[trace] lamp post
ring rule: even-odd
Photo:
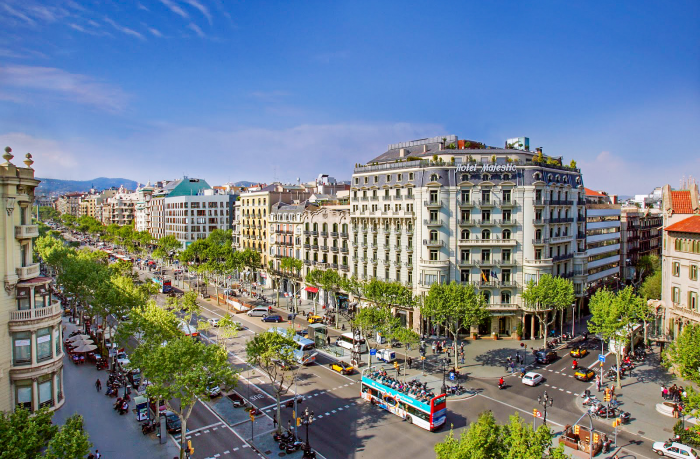
[[[538,396],[537,400],[539,405],[540,404],[543,408],[544,413],[543,416],[543,424],[546,425],[547,413],[547,408],[552,406],[553,404],[553,398],[548,395],[546,391],[545,390],[543,396]]]
[[[314,352],[301,362],[301,363],[297,369],[294,374],[295,387],[294,394],[294,415],[298,417],[297,410],[297,400],[298,396],[297,389],[297,378],[299,370],[309,361],[317,356],[318,352]],[[295,419],[295,437],[298,438],[298,424]],[[307,430],[307,438],[308,436],[308,428]]]
[[[572,327],[571,340],[572,338],[572,341],[575,336],[575,325],[576,317],[575,313],[576,303],[572,303]]]
[[[447,388],[445,378],[445,369],[448,363],[448,359],[443,357],[440,361],[442,368],[443,381],[442,382],[441,393],[446,394],[447,392]]]
[[[315,420],[313,411],[310,412],[308,406],[301,417],[301,423],[306,426],[306,443],[304,446],[304,451],[303,458],[308,459],[315,458],[315,453],[311,449],[309,441],[309,427],[311,423]]]

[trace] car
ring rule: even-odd
[[[225,289],[224,292],[225,295],[232,296],[236,296],[234,290],[232,289]]]
[[[269,314],[269,312],[268,308],[264,307],[256,307],[247,312],[248,317],[263,317]]]
[[[591,369],[584,367],[580,367],[578,368],[577,368],[574,374],[575,379],[582,381],[587,382],[591,380],[595,377],[595,372]]]
[[[308,330],[306,329],[296,330],[296,335],[300,336],[300,337],[308,339]]]
[[[538,373],[532,372],[527,372],[522,378],[522,383],[526,385],[533,386],[533,387],[541,383],[544,379],[542,375]]]
[[[181,432],[181,421],[178,415],[170,411],[165,411],[166,425],[166,429],[168,433],[176,433]]]
[[[209,320],[208,318],[208,322],[211,326],[215,327],[218,327],[220,319],[218,318],[210,318]]]
[[[354,373],[354,367],[348,363],[343,361],[338,360],[330,363],[329,366],[332,370],[339,372],[341,374],[346,375]]]
[[[217,384],[212,386],[208,386],[207,389],[209,396],[212,398],[219,396],[222,393],[220,388]]]
[[[142,378],[141,379],[141,374],[139,369],[134,369],[129,372],[127,376],[131,383],[133,388],[136,389],[140,386]]]
[[[654,442],[651,449],[660,456],[665,456],[673,458],[694,459],[698,459],[698,455],[691,447],[675,442]]]
[[[119,352],[116,357],[117,359],[117,363],[122,367],[123,367],[127,366],[130,362],[126,353],[124,352]]]
[[[323,319],[321,316],[317,315],[312,315],[307,317],[307,321],[311,324],[320,323],[324,320]]]
[[[261,320],[264,322],[273,322],[278,323],[283,322],[283,320],[281,316],[279,315],[266,315],[268,316],[264,316]]]
[[[557,352],[550,350],[544,351],[537,351],[535,354],[535,359],[537,363],[548,364],[555,360],[557,357]]]
[[[570,356],[576,358],[580,358],[585,357],[589,353],[588,349],[584,348],[575,348],[570,351]]]

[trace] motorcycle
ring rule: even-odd
[[[602,447],[603,454],[604,453],[608,453],[610,450],[613,440],[612,439],[608,439],[608,440],[603,442]]]
[[[619,418],[622,422],[624,424],[629,424],[629,423],[631,419],[631,414],[628,412],[620,410],[619,414]]]
[[[286,407],[290,408],[294,407],[294,399],[290,399],[292,400],[288,400],[285,404]],[[297,400],[297,405],[301,403],[304,399],[303,397],[297,397],[296,402]]]
[[[596,398],[595,394],[584,399],[583,403],[583,406],[594,406],[600,404],[600,401]]]
[[[284,449],[287,454],[290,454],[301,449],[304,445],[304,443],[300,441],[297,440],[297,441],[286,443]]]
[[[571,340],[573,337],[571,333],[565,332],[566,333],[562,334],[562,339],[566,341]]]
[[[608,407],[604,405],[600,405],[595,412],[596,415],[600,417],[608,418],[615,417],[617,413],[617,410],[613,407],[608,408]]]
[[[499,390],[505,389],[507,386],[505,382],[503,384],[499,384],[498,386]]]
[[[145,435],[149,433],[154,432],[156,429],[156,423],[152,420],[150,420],[142,424],[142,434]]]
[[[448,393],[452,395],[461,395],[465,393],[467,391],[460,385],[456,385],[448,388]]]

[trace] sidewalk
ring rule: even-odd
[[[169,438],[166,443],[161,445],[156,435],[142,435],[141,424],[136,420],[133,411],[121,416],[111,408],[115,399],[104,395],[104,389],[100,392],[96,391],[94,384],[98,377],[105,384],[108,374],[106,370],[98,371],[92,364],[75,365],[68,359],[67,354],[64,358],[64,386],[66,402],[56,413],[53,420],[54,424],[64,424],[67,418],[76,413],[83,415],[85,428],[93,445],[92,451],[98,448],[104,459],[123,459],[138,458],[171,459],[179,455],[179,449]],[[64,319],[66,336],[77,328]]]

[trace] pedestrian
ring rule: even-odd
[[[100,392],[102,387],[101,380],[98,378],[95,383],[96,390],[99,392]]]
[[[330,335],[327,335],[327,346],[330,347],[331,343],[331,339]]]
[[[600,376],[597,375],[595,380],[596,384],[597,391],[600,392],[601,388],[601,380]]]
[[[409,356],[407,359],[407,364],[409,369],[411,369],[412,365],[412,358]]]
[[[431,345],[432,354],[434,355],[436,351],[436,344],[433,342]]]
[[[278,423],[277,420],[277,418],[275,414],[273,417],[273,428],[276,428]]]
[[[615,386],[613,383],[610,389],[610,394],[612,398],[615,394]]]
[[[511,361],[510,363],[510,367],[511,373],[514,373],[515,363]]]
[[[460,352],[462,352],[463,354],[464,350],[464,343],[463,341],[460,345]]]
[[[94,457],[95,457],[93,453],[90,453],[87,457],[87,459],[94,459]]]
[[[95,459],[101,459],[101,457],[102,457],[100,452],[98,451],[100,450],[96,450],[95,453]]]
[[[461,364],[464,365],[465,363],[465,356],[464,352],[461,352]]]

